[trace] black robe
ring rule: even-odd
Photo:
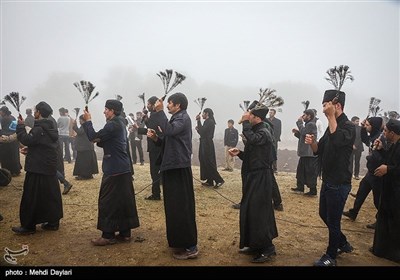
[[[197,229],[195,215],[195,201],[191,166],[186,168],[172,169],[162,171],[161,173],[163,184],[163,192],[166,221],[167,240],[170,248],[188,248],[197,245]]]
[[[17,136],[19,141],[24,145],[28,147],[28,151],[25,161],[25,167],[26,173],[20,207],[20,216],[21,226],[28,229],[33,229],[35,225],[43,222],[58,223],[63,216],[62,202],[59,183],[56,176],[57,149],[58,147],[58,135],[57,128],[51,120],[47,119],[35,120],[34,126],[28,134],[25,129],[25,125],[17,125]]]
[[[399,141],[391,146],[388,152],[384,155],[385,163],[388,167],[388,173],[383,178],[383,184],[375,231],[373,246],[373,252],[376,256],[381,257],[398,262],[400,262],[400,141]]]
[[[264,249],[272,245],[272,239],[278,236],[272,201],[273,173],[270,160],[273,141],[271,134],[268,132],[263,123],[251,127],[249,121],[243,122],[243,133],[247,139],[244,151],[239,153],[239,158],[243,160],[242,166],[243,194],[240,210],[240,248],[247,247],[254,249]]]
[[[207,183],[211,184],[216,183],[220,183],[224,181],[220,175],[217,170],[215,151],[213,140],[215,128],[215,121],[209,118],[205,120],[203,126],[198,119],[197,126],[197,131],[200,136],[199,154],[200,168],[200,180],[207,180]]]
[[[15,141],[8,143],[0,143],[0,166],[10,171],[13,176],[19,175],[21,171],[20,157],[19,150],[19,143],[16,139]],[[1,125],[2,129],[0,129],[0,136],[3,135],[9,136],[15,133],[15,131],[10,130],[9,127],[12,121],[16,120],[13,116],[9,115],[2,118],[1,121]]]

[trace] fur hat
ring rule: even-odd
[[[269,110],[265,105],[256,105],[250,112],[250,113],[256,116],[261,118],[261,120],[264,120]]]
[[[336,90],[326,90],[324,94],[324,95],[322,103],[328,102],[333,100],[338,94],[338,103],[340,103],[344,108],[345,102],[345,98],[346,94],[344,92]]]
[[[400,135],[400,122],[399,120],[391,119],[387,122],[386,126],[389,131],[393,131],[395,134]]]

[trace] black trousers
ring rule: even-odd
[[[272,198],[274,206],[277,206],[281,204],[282,202],[282,201],[278,184],[277,183],[276,179],[272,171]]]
[[[152,194],[155,196],[160,196],[160,180],[161,182],[160,165],[156,164],[158,159],[160,155],[160,151],[151,151],[149,152],[150,168],[150,172],[152,180]]]
[[[354,202],[353,208],[349,210],[350,213],[354,215],[354,217],[357,217],[362,205],[370,192],[371,192],[372,189],[373,194],[373,198],[374,206],[375,206],[377,210],[379,206],[379,202],[382,188],[382,182],[383,184],[382,178],[378,177],[375,176],[368,172],[366,175],[360,182],[359,188],[357,192],[355,201]]]

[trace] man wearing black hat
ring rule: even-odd
[[[161,200],[161,195],[160,182],[161,178],[160,173],[160,161],[158,161],[161,151],[161,146],[155,144],[155,143],[151,138],[147,137],[147,150],[149,153],[150,168],[150,172],[152,180],[152,194],[145,199],[150,200]],[[157,125],[154,120],[153,115],[156,112],[154,106],[158,98],[155,96],[153,96],[148,99],[147,104],[147,108],[150,115],[148,118],[146,114],[144,117],[144,122],[147,128],[152,129],[156,132],[158,138],[162,138],[162,133],[157,129]],[[141,129],[138,129],[139,134]]]
[[[24,183],[20,207],[20,220],[21,226],[17,227],[12,227],[12,231],[18,234],[33,234],[36,230],[36,224],[42,223],[41,227],[45,230],[58,230],[59,226],[59,221],[63,216],[63,212],[61,196],[58,180],[56,174],[57,170],[56,165],[57,161],[58,133],[56,124],[48,118],[53,109],[46,103],[42,101],[36,105],[34,115],[35,118],[34,127],[27,133],[23,119],[18,119],[17,132],[18,139],[23,145],[27,146],[27,150],[25,162],[25,169],[26,173]]]
[[[268,111],[267,107],[263,105],[258,105],[249,112],[245,112],[242,117],[243,129],[243,134],[246,140],[244,151],[234,148],[229,151],[232,156],[237,156],[243,161],[241,170],[242,176],[242,191],[243,191],[240,209],[240,253],[254,255],[252,263],[260,263],[268,261],[272,255],[276,255],[275,248],[272,241],[278,234],[276,225],[272,200],[273,176],[273,171],[270,160],[273,149],[271,149],[274,140],[263,122]]]
[[[103,148],[104,154],[102,165],[103,175],[100,188],[99,199],[99,207],[97,228],[102,231],[102,236],[91,240],[92,244],[96,246],[114,245],[117,241],[128,242],[131,240],[131,229],[139,227],[139,220],[137,211],[131,172],[131,164],[127,150],[127,132],[125,128],[125,120],[120,116],[123,109],[122,103],[117,100],[107,100],[105,105],[104,114],[107,121],[103,129],[95,132],[91,119],[91,115],[88,111],[84,110],[84,118],[85,122],[82,125],[90,141],[95,141],[99,147]],[[114,236],[118,230],[120,234]]]
[[[347,117],[343,111],[345,103],[345,93],[338,90],[326,90],[322,101],[323,107],[323,112],[327,118],[328,122],[328,128],[318,143],[315,136],[311,134],[307,134],[305,140],[306,144],[310,144],[314,153],[317,154],[321,163],[322,173],[322,184],[320,194],[319,214],[321,218],[328,227],[329,235],[329,242],[326,252],[319,260],[314,263],[315,266],[336,266],[336,258],[338,253],[349,252],[353,249],[347,240],[345,235],[341,231],[341,216],[349,193],[351,189],[351,181],[352,175],[348,167],[349,167],[353,145],[355,140],[355,129],[354,125]]]
[[[400,203],[400,120],[390,119],[384,127],[384,134],[387,141],[392,143],[388,151],[383,150],[382,142],[379,138],[375,141],[376,149],[380,151],[384,159],[384,163],[374,170],[374,175],[383,178],[383,183],[381,195],[381,200],[379,206],[376,225],[372,251],[374,255],[388,259],[396,262],[400,262]]]

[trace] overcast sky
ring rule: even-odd
[[[381,106],[385,111],[393,110],[400,111],[399,66],[399,17],[400,5],[398,1],[356,2],[186,2],[134,2],[22,1],[1,1],[1,97],[15,90],[27,97],[23,110],[42,100],[48,101],[58,116],[58,108],[63,106],[70,109],[84,106],[83,99],[72,83],[83,79],[91,81],[100,93],[99,97],[89,104],[96,127],[101,128],[104,124],[103,108],[105,100],[122,94],[126,113],[140,111],[143,104],[137,96],[145,91],[147,97],[153,95],[162,96],[163,86],[156,73],[171,68],[188,77],[176,90],[184,92],[189,100],[189,114],[194,118],[199,109],[193,100],[203,96],[207,98],[205,106],[214,110],[217,126],[216,137],[221,137],[228,119],[238,120],[242,112],[238,105],[244,100],[258,99],[259,88],[273,87],[286,102],[277,116],[283,121],[283,139],[295,140],[291,133],[297,119],[304,109],[300,102],[308,99],[326,125],[326,120],[322,113],[321,102],[324,91],[332,87],[324,78],[328,68],[342,64],[349,65],[355,80],[344,85],[342,89],[347,95],[345,110],[350,119],[353,115],[366,118],[370,96],[382,99]]]

